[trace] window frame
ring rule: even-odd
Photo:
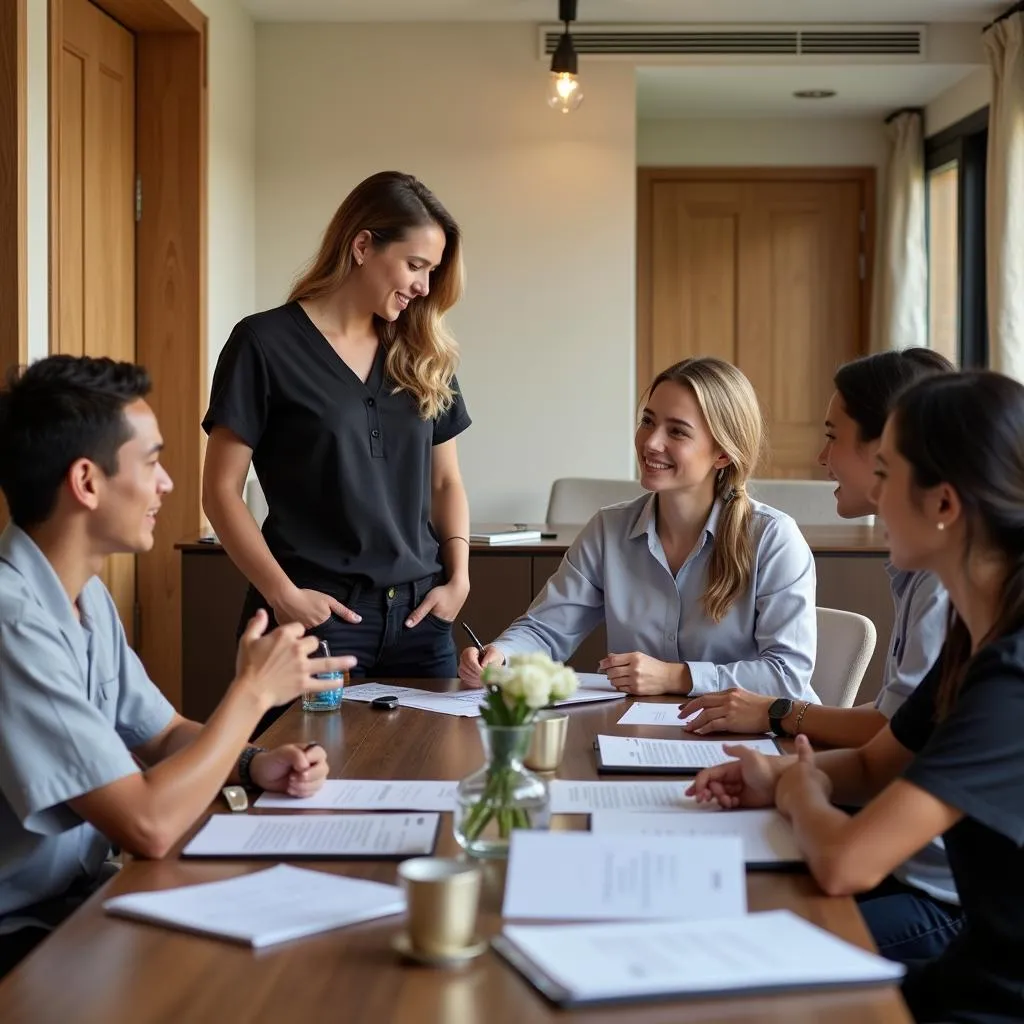
[[[954,161],[958,167],[958,218],[957,233],[959,278],[958,297],[958,349],[961,368],[985,368],[988,364],[988,339],[985,258],[986,246],[985,223],[985,184],[987,164],[988,106],[925,140],[925,175]]]

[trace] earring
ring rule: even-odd
[[[944,522],[940,522],[936,524],[939,531],[943,531],[945,529],[945,525]]]

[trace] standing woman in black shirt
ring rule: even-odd
[[[443,320],[462,292],[461,237],[455,221],[431,192],[411,175],[384,171],[363,181],[345,199],[326,230],[319,252],[283,306],[244,318],[234,329],[218,361],[204,427],[209,436],[203,479],[203,507],[226,551],[251,584],[241,621],[265,606],[278,623],[296,621],[329,643],[332,651],[357,655],[357,674],[454,678],[457,671],[451,624],[468,595],[468,504],[458,465],[455,438],[471,423],[455,377],[458,349]],[[261,532],[242,499],[250,462],[254,466],[270,510]]]
[[[767,758],[729,747],[738,759],[700,774],[692,788],[699,800],[717,799],[724,807],[775,805],[790,819],[811,871],[828,894],[851,894],[871,889],[899,864],[939,834],[943,836],[963,912],[964,927],[939,957],[910,969],[902,991],[916,1019],[923,1022],[1004,1022],[1024,1020],[1024,617],[1024,385],[992,372],[936,375],[912,386],[899,399],[885,426],[877,458],[877,503],[888,530],[892,563],[902,570],[935,572],[948,592],[953,610],[947,640],[937,665],[883,729],[862,748],[813,755],[805,737],[797,737],[797,757]],[[853,816],[833,805],[865,805]]]

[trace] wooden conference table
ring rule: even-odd
[[[555,1010],[515,971],[491,951],[459,970],[434,969],[402,963],[388,944],[403,922],[397,916],[338,930],[256,952],[230,943],[105,916],[100,900],[124,892],[160,889],[226,878],[268,867],[269,861],[211,861],[170,859],[158,862],[130,860],[115,879],[64,924],[0,984],[0,1020],[7,1024],[234,1024],[371,1022],[383,1024],[519,1024],[560,1020],[583,1024],[683,1024],[688,1021],[721,1024],[908,1024],[910,1018],[895,986],[727,999],[679,1001],[564,1012]],[[481,765],[482,757],[476,721],[411,709],[381,712],[351,701],[339,713],[305,714],[293,707],[265,734],[264,744],[319,741],[328,750],[333,778],[459,779]],[[787,908],[845,939],[870,950],[872,943],[852,899],[825,897],[806,873],[749,873],[748,900],[751,911]],[[571,779],[596,779],[592,742],[597,732],[680,737],[680,729],[615,726],[627,703],[618,700],[572,708],[566,755],[558,776]],[[486,865],[480,930],[489,935],[500,929],[501,864]],[[328,871],[395,883],[397,862],[311,862]],[[449,814],[442,815],[436,854],[456,855]],[[552,828],[584,828],[583,816],[555,816]],[[459,688],[455,681],[410,681],[412,685],[441,690]],[[220,800],[211,811],[227,812]]]

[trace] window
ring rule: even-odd
[[[929,171],[927,185],[928,231],[928,335],[930,347],[956,363],[960,363],[959,300],[960,260],[958,230],[959,163],[954,161]]]
[[[929,282],[928,321],[929,345],[962,367],[984,367],[987,363],[987,340],[985,286],[985,233],[984,216],[988,110],[984,109],[926,140],[928,263]]]

